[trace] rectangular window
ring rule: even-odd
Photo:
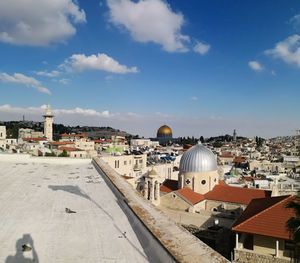
[[[124,165],[127,165],[127,161],[124,161]]]

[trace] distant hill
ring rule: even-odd
[[[135,137],[134,136],[124,131],[110,127],[106,127],[84,126],[66,126],[62,124],[55,124],[54,122],[53,127],[54,138],[55,140],[59,138],[59,134],[68,133],[86,133],[88,137],[93,139],[102,138],[108,138],[112,136],[123,136],[129,138]],[[7,121],[3,122],[0,122],[0,125],[6,126],[7,132],[7,138],[18,138],[18,130],[21,128],[28,128],[32,129],[36,131],[43,131],[44,127],[43,122],[27,121]]]

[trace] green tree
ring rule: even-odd
[[[48,153],[47,151],[45,154],[46,157],[52,157],[56,156],[54,152]]]
[[[64,149],[62,153],[57,156],[59,157],[68,157],[67,151],[65,150]]]
[[[300,258],[299,260],[300,254],[300,198],[298,197],[297,196],[296,200],[289,202],[286,206],[286,208],[289,208],[294,210],[295,214],[295,216],[290,218],[286,223],[286,225],[292,236],[295,246],[295,252],[294,257],[295,261],[293,262],[300,262]]]
[[[200,142],[203,143],[204,143],[204,137],[202,135],[200,138]]]

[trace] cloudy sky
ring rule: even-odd
[[[111,126],[144,136],[155,136],[156,130],[163,123],[172,127],[175,136],[209,136],[230,133],[236,128],[239,135],[252,136],[256,135],[268,137],[293,134],[300,124],[300,1],[279,1],[177,0],[50,0],[0,0],[0,120],[20,120],[25,113],[25,119],[40,120],[46,103],[51,105],[55,114],[55,122],[76,125]]]

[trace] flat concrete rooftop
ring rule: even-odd
[[[119,206],[116,198],[99,174],[90,163],[66,164],[22,162],[24,163],[0,161],[0,262],[43,262],[49,263],[102,262],[148,262],[146,255],[127,217]],[[21,247],[27,243],[33,250],[24,252]],[[66,213],[65,207],[77,212],[75,213]]]

